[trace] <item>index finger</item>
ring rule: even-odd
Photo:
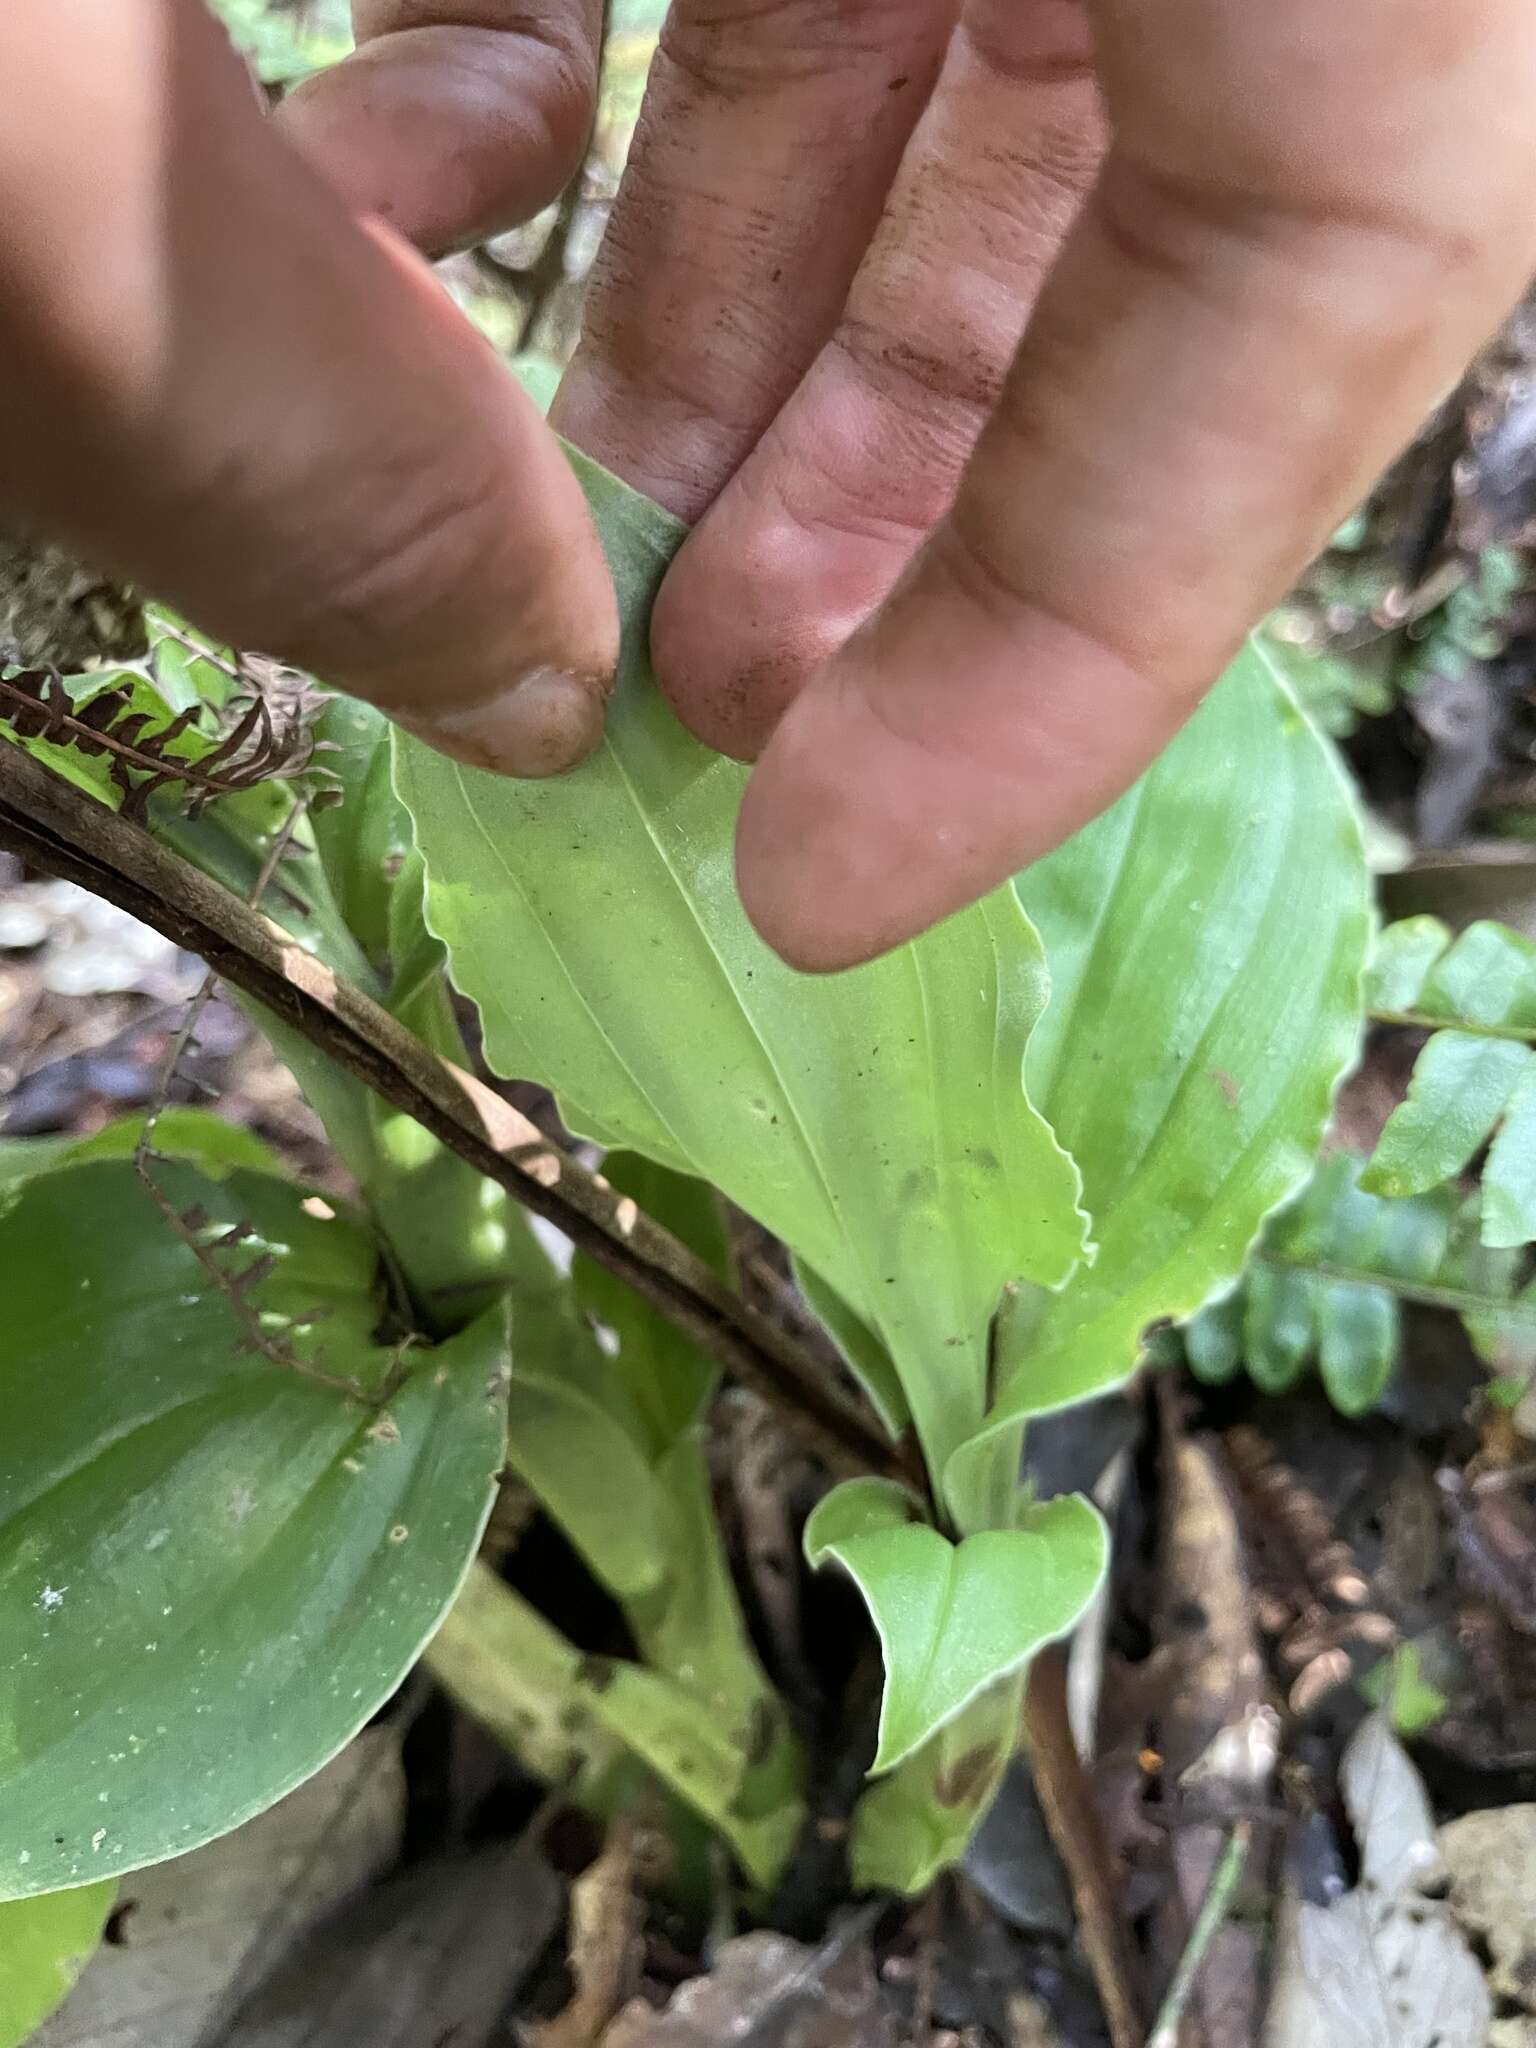
[[[1101,180],[1047,287],[952,510],[888,601],[789,709],[753,775],[740,822],[737,865],[745,905],[765,937],[798,966],[830,970],[879,953],[979,896],[1071,834],[1130,784],[1189,714],[1258,615],[1276,601],[1514,301],[1536,261],[1529,106],[1536,87],[1536,20],[1521,0],[1492,0],[1448,27],[1443,9],[1183,0],[1137,8],[1109,1],[1097,18],[1117,139]],[[1343,106],[1328,104],[1330,55],[1343,70]],[[1348,93],[1381,99],[1373,121],[1350,111]],[[1417,44],[1403,18],[1424,16]]]

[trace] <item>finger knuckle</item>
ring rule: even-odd
[[[807,0],[684,0],[670,12],[659,45],[661,57],[701,91],[713,96],[741,98],[794,81],[825,76],[828,66],[853,70],[882,57],[903,40],[903,15],[918,23],[932,11],[915,0]]]

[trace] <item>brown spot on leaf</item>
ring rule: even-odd
[[[995,1764],[996,1752],[993,1746],[984,1744],[967,1751],[941,1774],[935,1784],[935,1791],[940,1804],[956,1808],[965,1806],[982,1787]]]

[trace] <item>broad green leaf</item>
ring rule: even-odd
[[[988,1808],[1017,1743],[1023,1679],[1018,1674],[986,1688],[863,1794],[856,1811],[850,1849],[855,1887],[914,1893],[925,1889],[941,1871],[958,1861]],[[827,1495],[810,1518],[805,1534],[806,1554],[813,1567],[838,1558],[842,1544],[878,1533],[903,1529],[922,1521],[921,1504],[904,1487],[880,1479],[848,1481]]]
[[[1482,1176],[1483,1242],[1494,1248],[1517,1247],[1536,1239],[1536,1059],[1527,1067],[1506,1108],[1503,1124],[1491,1147]]]
[[[1057,1286],[1085,1251],[1075,1169],[1022,1090],[1023,1053],[1048,991],[1038,939],[1011,891],[1003,891],[892,956],[839,977],[799,977],[754,935],[737,901],[730,849],[745,771],[694,742],[672,717],[651,679],[645,645],[650,601],[684,529],[661,510],[589,464],[578,461],[615,574],[626,634],[603,748],[570,776],[526,783],[465,769],[397,734],[397,786],[412,812],[430,876],[428,921],[448,946],[453,978],[481,1009],[487,1054],[497,1070],[554,1086],[573,1129],[712,1182],[803,1256],[892,1353],[930,1458],[940,1461],[979,1425],[985,1401],[989,1323],[1002,1287],[1018,1276]]]
[[[155,1175],[179,1210],[206,1212],[205,1241],[239,1224],[251,1232],[240,1244],[210,1250],[263,1323],[300,1367],[356,1386],[357,1397],[252,1350],[231,1306],[125,1164],[101,1163],[34,1180],[0,1222],[7,1311],[0,1331],[0,1635],[0,1897],[22,1896],[120,1873],[194,1847],[260,1811],[327,1762],[393,1691],[446,1609],[475,1550],[502,1458],[506,1336],[498,1315],[439,1348],[381,1349],[377,1260],[370,1238],[343,1220],[308,1216],[295,1188],[243,1171],[218,1182],[171,1165]]]
[[[199,1110],[175,1106],[164,1109],[155,1126],[153,1150],[163,1157],[186,1161],[217,1178],[240,1168],[281,1176],[286,1172],[280,1160],[254,1132]],[[124,1117],[85,1137],[66,1135],[0,1140],[0,1195],[18,1188],[39,1174],[98,1161],[132,1159],[145,1125],[142,1117]]]
[[[111,1882],[0,1903],[0,2048],[19,2048],[67,1995],[96,1946],[112,1908],[116,1887]]]
[[[1519,1042],[1473,1035],[1447,1029],[1431,1037],[1417,1061],[1407,1097],[1390,1116],[1361,1183],[1367,1191],[1391,1197],[1419,1194],[1458,1176],[1490,1134],[1523,1078],[1536,1068],[1536,1054]]]
[[[804,1549],[813,1568],[835,1561],[854,1579],[870,1611],[881,1640],[886,1676],[874,1773],[888,1772],[917,1750],[989,1688],[1019,1672],[1037,1649],[1069,1632],[1094,1596],[1107,1562],[1107,1535],[1098,1513],[1082,1498],[1062,1498],[1028,1510],[1015,1529],[984,1531],[955,1543],[912,1518],[913,1504],[902,1489],[882,1482],[856,1481],[833,1491],[807,1524]]]
[[[1350,798],[1337,764],[1254,649],[1241,656],[1156,766],[1112,810],[1018,879],[1018,890],[1046,945],[1054,993],[1027,1057],[1029,1090],[1080,1167],[1100,1253],[1056,1296],[1021,1290],[1005,1315],[1000,1351],[1006,1374],[997,1419],[1078,1400],[1124,1377],[1135,1361],[1141,1331],[1159,1318],[1183,1319],[1236,1279],[1262,1222],[1309,1174],[1336,1085],[1359,1047],[1361,970],[1369,932],[1369,890]]]

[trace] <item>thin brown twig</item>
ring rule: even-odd
[[[0,842],[37,866],[89,889],[201,957],[213,972],[261,1003],[528,1209],[560,1227],[584,1252],[635,1289],[737,1379],[772,1402],[807,1446],[836,1473],[879,1473],[915,1481],[916,1452],[891,1444],[875,1418],[831,1384],[822,1364],[738,1297],[697,1255],[574,1160],[492,1091],[442,1059],[374,1002],[303,949],[290,935],[216,882],[13,746],[0,747]]]
[[[1033,1658],[1025,1691],[1024,1724],[1036,1788],[1053,1843],[1065,1863],[1082,1941],[1114,2048],[1143,2048],[1145,2032],[1134,1961],[1117,1897],[1117,1885],[1105,1835],[1072,1732],[1068,1708],[1065,1653],[1059,1645],[1048,1645]]]

